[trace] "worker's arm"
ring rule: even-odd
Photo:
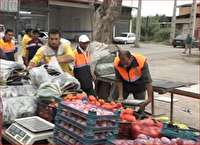
[[[152,102],[152,92],[153,90],[152,83],[147,83],[149,84],[146,84],[147,93],[148,97],[146,101],[144,103],[140,105],[140,109],[144,110],[145,109],[145,105],[146,106],[150,103]]]
[[[27,67],[29,65],[28,62],[29,64],[28,60],[29,52],[29,48],[27,46],[25,53],[25,59],[24,57],[25,61],[26,62],[24,62]]]
[[[31,69],[37,66],[38,66],[39,62],[40,63],[44,56],[44,52],[43,49],[45,48],[42,47],[40,48],[39,48],[32,60],[30,62],[28,66],[28,69]]]
[[[71,47],[68,45],[66,45],[65,48],[65,54],[60,56],[57,56],[57,59],[59,63],[70,63],[74,61],[74,56],[75,58],[74,53],[75,52],[73,52]]]
[[[116,84],[119,96],[118,98],[119,100],[123,100],[123,86],[121,77],[118,71],[115,69],[115,74]]]
[[[143,75],[146,86],[147,93],[148,97],[146,101],[140,106],[140,109],[144,109],[145,107],[146,106],[150,103],[152,102],[152,90],[153,92],[152,81],[151,76],[147,62],[146,61],[142,70],[142,75]]]

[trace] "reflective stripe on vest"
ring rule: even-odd
[[[75,55],[75,66],[73,67],[78,68],[80,68],[85,66],[89,66],[90,64],[89,58],[89,54],[87,52],[85,56],[83,53],[80,53],[76,52]]]
[[[15,45],[11,42],[6,42],[2,39],[0,40],[1,42],[0,43],[0,47],[3,51],[5,53],[13,52],[15,49]]]
[[[40,43],[32,43],[28,45],[27,48],[32,47],[38,46],[41,47],[43,45]]]
[[[137,62],[139,66],[135,68],[131,68],[128,73],[127,70],[124,68],[120,66],[119,65],[120,61],[119,57],[116,57],[114,61],[114,66],[115,68],[119,73],[124,80],[130,82],[134,82],[139,79],[142,75],[142,69],[146,60],[146,58],[144,56],[136,54],[133,54],[133,55],[137,61]]]

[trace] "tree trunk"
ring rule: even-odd
[[[112,43],[113,31],[113,25],[114,23],[120,15],[121,13],[122,0],[104,0],[102,4],[96,11],[95,15],[94,30],[94,40],[105,43],[110,44]]]

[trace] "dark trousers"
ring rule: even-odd
[[[96,93],[94,89],[92,88],[88,88],[90,89],[83,89],[83,90],[88,96],[93,95],[91,96],[96,96]]]
[[[139,93],[137,92],[138,93],[133,92],[129,92],[125,90],[124,89],[123,94],[124,99],[127,99],[129,95],[129,94],[133,94],[134,98],[138,100],[145,100],[146,95],[146,91],[140,92]]]
[[[6,59],[10,61],[15,61],[14,54],[14,52],[8,52],[10,53],[5,53]]]

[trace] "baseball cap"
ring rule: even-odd
[[[87,35],[81,35],[79,38],[79,42],[81,42],[85,43],[90,41]]]

